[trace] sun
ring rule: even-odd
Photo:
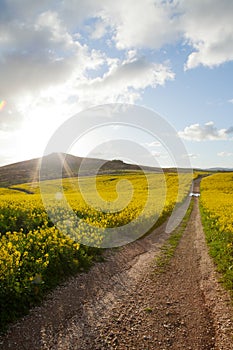
[[[20,158],[25,159],[29,159],[43,156],[44,152],[49,141],[53,134],[56,130],[58,126],[55,120],[45,111],[39,114],[34,112],[31,117],[24,121],[23,125],[19,131],[19,136],[18,134],[19,142],[20,146],[17,152],[20,154]]]

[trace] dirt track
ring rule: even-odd
[[[198,207],[198,198],[194,198],[194,207],[184,234],[173,258],[165,273],[158,275],[154,274],[155,257],[159,254],[160,248],[168,237],[163,225],[147,237],[117,250],[106,252],[106,261],[95,265],[88,274],[83,273],[72,279],[65,285],[58,288],[52,293],[42,306],[34,309],[29,315],[12,327],[6,336],[0,340],[0,349],[31,350],[38,350],[57,349],[61,350],[134,349],[152,349],[159,350],[166,349],[205,350],[209,349],[228,350],[233,349],[232,326],[232,309],[230,305],[230,298],[217,281],[217,275],[207,252]],[[195,190],[199,190],[197,182]]]

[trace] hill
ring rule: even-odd
[[[44,157],[42,163],[42,158],[38,158],[20,162],[0,167],[0,187],[8,187],[12,185],[31,182],[35,182],[39,180],[39,175],[41,164],[43,164],[43,175],[42,180],[52,179],[56,179],[62,166],[62,177],[87,176],[94,175],[97,169],[99,168],[98,174],[107,174],[118,173],[124,171],[139,171],[143,168],[144,171],[162,172],[161,168],[154,168],[145,166],[141,167],[137,165],[126,163],[120,160],[113,160],[109,161],[93,158],[84,158],[62,153],[53,153]],[[82,170],[81,165],[85,160],[85,170]]]

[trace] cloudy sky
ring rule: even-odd
[[[194,167],[207,167],[218,166],[233,167],[233,34],[233,0],[227,0],[117,0],[42,0],[38,1],[24,0],[0,0],[0,137],[0,165],[40,156],[53,132],[65,121],[73,115],[89,107],[109,103],[128,103],[146,107],[155,111],[174,127],[185,145],[191,162]],[[159,143],[143,136],[141,140],[139,135],[128,129],[122,134],[132,135],[132,139],[145,146],[158,160],[164,166],[169,165],[165,151]],[[121,134],[115,127],[112,134],[105,128],[82,141],[76,149],[77,155],[84,155],[94,146],[96,141],[106,140],[106,136],[116,138]]]

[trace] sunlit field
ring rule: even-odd
[[[156,174],[145,174],[138,172],[118,175],[101,175],[96,178],[90,177],[63,179],[62,184],[57,180],[44,181],[41,188],[38,183],[15,185],[16,188],[33,192],[32,194],[12,189],[0,189],[0,230],[1,234],[0,245],[0,276],[1,288],[0,292],[1,328],[9,322],[16,318],[41,299],[44,294],[62,280],[79,271],[88,268],[94,260],[100,259],[102,241],[107,239],[108,229],[122,227],[133,222],[131,232],[130,241],[138,238],[145,222],[149,223],[149,228],[158,226],[170,215],[177,200],[181,202],[189,192],[189,184],[190,176],[184,173],[180,175],[182,191],[178,194],[178,177],[176,173]],[[67,205],[71,207],[73,212],[78,219],[76,227],[72,226],[67,230],[66,216]],[[46,208],[61,218],[58,224],[60,230],[55,226],[44,207],[44,199],[46,198]],[[87,245],[83,244],[86,238]],[[43,195],[40,192],[42,187]]]
[[[203,179],[201,185],[201,201],[203,222],[207,239],[210,249],[210,253],[217,265],[219,270],[223,275],[223,281],[227,288],[229,288],[233,293],[233,214],[233,173],[219,173]]]

